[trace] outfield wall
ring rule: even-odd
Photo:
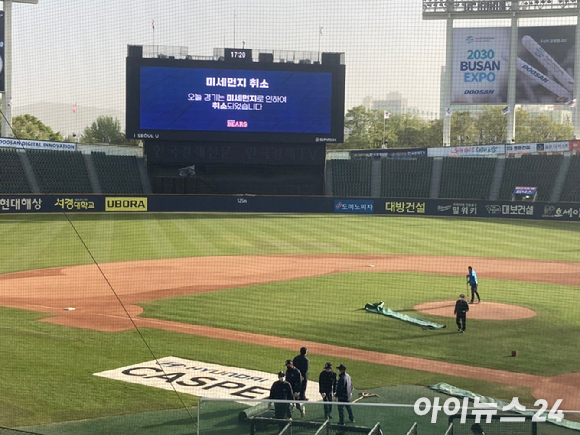
[[[0,214],[23,213],[92,212],[247,212],[258,213],[299,213],[428,216],[443,216],[493,218],[515,218],[570,221],[580,221],[580,203],[570,203],[488,201],[482,200],[471,201],[438,199],[388,198],[367,198],[363,199],[330,197],[245,196],[203,195],[152,195],[130,196],[98,195],[4,195],[0,197]]]

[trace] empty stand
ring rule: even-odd
[[[511,158],[507,159],[500,191],[500,200],[511,200],[513,191],[516,186],[529,186],[538,188],[538,192],[537,201],[549,201],[557,175],[559,171],[563,159],[563,155],[525,155],[520,158]]]
[[[27,150],[27,154],[42,193],[92,193],[92,190],[87,170],[82,153],[78,151]]]
[[[570,164],[564,184],[562,192],[560,197],[560,201],[567,202],[580,202],[580,155],[574,155],[569,158],[571,159]]]
[[[21,193],[31,193],[32,191],[27,179],[26,174],[17,151],[10,149],[0,149],[0,193],[8,194]]]
[[[332,160],[328,161],[332,166],[332,187],[334,196],[371,196],[371,184],[372,162],[369,158],[365,160]]]
[[[439,195],[440,198],[467,199],[489,199],[491,186],[497,158],[473,157],[460,158],[452,157],[443,158],[442,174]]]
[[[429,198],[429,196],[433,164],[433,158],[420,158],[415,160],[399,159],[382,159],[381,178],[381,196],[386,197]]]
[[[108,155],[103,152],[91,152],[93,162],[99,181],[102,193],[109,193],[130,194],[143,193],[143,186],[140,179],[137,157],[133,156]]]

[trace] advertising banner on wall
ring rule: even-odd
[[[428,148],[428,157],[481,157],[498,155],[506,153],[506,146],[502,144],[503,145],[485,145],[475,146],[453,147]]]
[[[507,95],[509,64],[510,28],[504,27],[497,27],[493,28],[457,28],[453,30],[452,91],[451,100],[452,104],[498,104],[507,102]]]
[[[422,157],[427,157],[427,148],[402,148],[400,149],[377,149],[355,150],[350,151],[349,154],[351,159],[361,159],[374,158],[378,159],[382,158],[401,159],[412,159]]]
[[[573,69],[575,57],[575,26],[544,26],[540,27],[519,27],[518,32],[518,55],[516,65],[518,73],[516,79],[516,103],[521,104],[544,104],[565,103],[572,100],[572,95],[574,83],[574,73]]]
[[[541,143],[536,144],[537,152],[541,153],[542,152],[556,152],[560,153],[565,152],[570,150],[570,145],[569,141],[562,141],[564,142]]]
[[[537,150],[537,144],[535,143],[526,143],[522,144],[506,145],[506,154],[510,155],[535,153]]]

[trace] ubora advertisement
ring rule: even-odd
[[[452,104],[499,104],[507,102],[508,77],[509,69],[509,55],[510,27],[495,27],[493,28],[457,28],[453,30],[452,92],[451,99]]]

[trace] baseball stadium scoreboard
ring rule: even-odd
[[[281,143],[334,143],[343,141],[344,111],[345,66],[335,62],[253,62],[251,50],[226,49],[227,59],[209,60],[127,57],[127,122],[127,138],[161,141],[258,142]]]
[[[316,195],[323,194],[327,143],[342,143],[344,136],[345,70],[343,53],[254,52],[250,49],[218,48],[211,57],[195,57],[173,51],[171,47],[148,46],[145,57],[142,46],[129,46],[126,61],[126,137],[143,141],[148,173],[154,193],[193,194],[235,194]],[[196,168],[185,172],[183,168]]]

